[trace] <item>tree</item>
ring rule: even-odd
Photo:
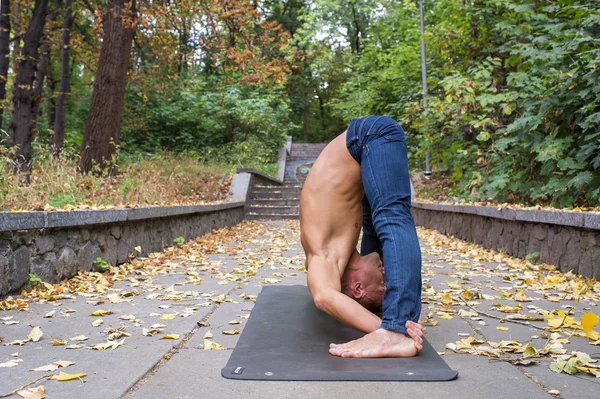
[[[0,8],[0,129],[2,125],[2,119],[4,108],[4,101],[6,93],[6,84],[8,76],[8,72],[10,45],[10,0],[2,0]]]
[[[74,20],[72,10],[72,0],[65,0],[65,6],[63,24],[61,52],[62,52],[61,77],[60,89],[56,100],[53,143],[53,151],[55,156],[59,156],[62,151],[64,144],[66,113],[66,106],[67,94],[69,90],[70,64],[70,30]]]
[[[89,173],[96,166],[111,173],[114,165],[113,160],[117,150],[128,70],[130,63],[130,55],[134,33],[137,23],[137,16],[136,1],[115,0],[108,3],[102,18],[103,38],[94,85],[93,93],[82,144],[80,168],[82,173]]]
[[[31,169],[32,142],[36,116],[34,112],[38,100],[33,95],[33,91],[38,60],[38,51],[43,32],[48,10],[48,0],[36,0],[32,17],[23,42],[22,56],[18,63],[18,70],[16,78],[13,99],[13,144],[16,148],[14,169],[16,173],[24,173],[24,181],[29,183],[29,173]]]

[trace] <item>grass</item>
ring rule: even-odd
[[[162,154],[139,160],[125,160],[119,163],[117,176],[106,176],[80,175],[77,170],[77,156],[67,153],[59,159],[55,159],[47,148],[36,151],[30,185],[22,184],[12,172],[12,165],[9,152],[0,146],[0,211],[4,211],[84,208],[125,207],[158,205],[191,204],[213,202],[221,198],[220,181],[225,171],[230,169],[229,165],[217,164],[203,164],[191,156],[170,154]]]

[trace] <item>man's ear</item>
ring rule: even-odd
[[[357,300],[362,298],[365,294],[365,292],[364,288],[361,284],[360,282],[356,281],[354,282],[353,282],[351,286],[353,298]]]

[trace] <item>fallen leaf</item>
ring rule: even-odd
[[[35,371],[48,372],[54,371],[59,368],[59,366],[55,364],[48,364],[50,365],[41,366],[31,370],[31,371]]]
[[[12,359],[8,361],[3,363],[0,363],[0,368],[9,368],[14,367],[18,365],[18,363],[24,361],[21,359]]]
[[[90,339],[87,336],[83,335],[80,335],[70,338],[71,341],[84,341]]]
[[[447,293],[443,295],[442,294],[441,301],[444,304],[451,304],[453,301],[451,297],[450,293]]]
[[[581,316],[581,324],[586,335],[593,341],[600,340],[600,333],[593,330],[593,329],[598,322],[599,318],[594,312],[589,312]]]
[[[66,346],[65,349],[79,349],[83,347],[83,345],[79,344],[71,344],[73,345]]]
[[[66,345],[67,341],[66,340],[54,339],[52,342],[52,346],[61,346]]]
[[[215,342],[208,339],[205,339],[204,342],[204,350],[226,350],[226,348],[220,345]]]
[[[95,320],[92,324],[92,326],[97,327],[103,324],[104,322],[102,318],[99,318]]]
[[[226,330],[222,331],[223,334],[228,335],[236,335],[240,333],[240,330],[235,329],[233,330]]]
[[[44,334],[43,333],[40,327],[36,326],[37,327],[33,327],[33,328],[28,335],[28,339],[34,342],[38,342]]]
[[[176,315],[172,314],[163,314],[160,318],[160,320],[171,320],[176,318]]]
[[[60,367],[68,367],[75,364],[75,362],[60,360],[53,363],[57,365]]]
[[[207,331],[204,335],[203,338],[205,339],[209,339],[213,338],[213,333],[212,335],[211,331]]]
[[[243,322],[236,320],[232,320],[228,322],[228,324],[233,325],[241,324]]]
[[[514,299],[520,302],[529,302],[533,301],[533,299],[525,295],[524,290],[521,290],[520,292],[515,295]]]
[[[86,377],[86,373],[70,374],[62,372],[61,372],[57,375],[53,375],[47,378],[49,380],[56,380],[62,382],[70,381],[75,380],[80,380],[85,377]]]
[[[103,317],[114,313],[113,311],[109,310],[98,309],[90,314],[92,316],[99,317]]]
[[[178,334],[169,334],[159,338],[162,339],[178,340],[180,339],[180,335]]]
[[[502,331],[508,331],[509,329],[510,328],[506,327],[497,326],[496,329]]]
[[[47,313],[42,317],[46,318],[51,318],[55,315],[56,311],[54,310],[52,311],[51,311]]]
[[[45,389],[43,385],[40,385],[40,386],[24,389],[17,392],[17,394],[23,398],[24,399],[45,399],[46,397]]]

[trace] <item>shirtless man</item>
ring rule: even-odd
[[[314,164],[304,184],[300,202],[301,241],[305,251],[308,277],[308,287],[318,308],[340,321],[367,334],[360,339],[343,344],[330,344],[330,354],[343,357],[411,357],[422,349],[422,329],[420,323],[421,263],[420,248],[410,210],[410,183],[408,175],[406,144],[404,132],[398,123],[386,117],[371,116],[352,120],[347,131],[336,138],[325,148]],[[385,289],[383,300],[383,314],[381,319],[361,304],[364,298],[377,305]],[[360,257],[355,249],[362,225],[363,238]],[[381,269],[377,254],[383,254],[384,274]],[[342,293],[342,288],[358,302]]]

